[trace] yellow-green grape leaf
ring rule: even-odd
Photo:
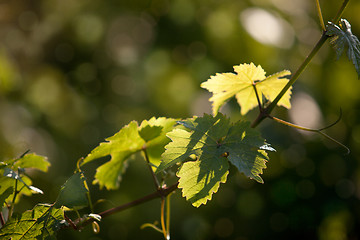
[[[225,183],[227,179],[229,165],[226,159],[222,159],[213,155],[214,160],[206,161],[194,161],[185,162],[181,167],[177,175],[180,178],[178,187],[182,189],[182,194],[194,207],[198,207],[202,205],[207,203],[207,201],[212,199],[212,194],[217,192],[220,186],[220,183]]]
[[[161,155],[165,151],[164,147],[170,142],[170,139],[165,135],[172,130],[176,124],[176,119],[168,118],[160,117],[162,118],[154,118],[154,117],[149,120],[144,120],[139,127],[139,134],[146,142],[144,146],[146,149],[150,162],[155,172],[156,168],[160,163]]]
[[[166,149],[162,156],[162,161],[157,170],[158,172],[166,169],[176,164],[183,163],[177,174],[179,178],[179,188],[182,188],[182,192],[184,197],[197,207],[205,203],[212,198],[212,194],[217,191],[221,182],[225,182],[228,174],[228,160],[248,177],[262,183],[263,181],[260,175],[266,166],[265,164],[268,159],[265,150],[273,150],[259,135],[255,129],[250,128],[250,123],[246,121],[240,121],[233,124],[223,115],[220,113],[215,116],[207,115],[206,114],[202,117],[196,117],[178,122],[190,131],[177,128],[166,135],[172,140],[165,148]]]
[[[82,172],[77,172],[68,179],[61,188],[60,192],[55,203],[54,207],[59,208],[63,206],[64,206],[71,209],[78,209],[84,207],[88,205],[88,199],[86,195],[88,193],[88,189],[86,185],[86,180]]]
[[[94,184],[99,184],[100,188],[105,187],[109,190],[119,188],[122,174],[126,171],[127,161],[133,154],[145,149],[147,153],[152,166],[157,166],[159,163],[161,155],[164,151],[164,147],[170,140],[166,137],[166,133],[172,130],[176,122],[174,119],[162,118],[152,118],[149,120],[144,120],[139,127],[136,121],[132,121],[113,136],[106,139],[107,142],[102,143],[97,147],[83,160],[82,165],[103,157],[110,155],[112,159],[98,167],[95,176]]]
[[[64,220],[63,210],[54,208],[48,204],[38,204],[31,210],[26,211],[20,215],[14,216],[0,229],[0,239],[24,240],[31,239],[56,239],[56,236],[55,236],[61,221]]]
[[[244,115],[250,110],[258,106],[258,102],[254,87],[255,84],[259,97],[260,103],[263,104],[262,96],[265,96],[268,100],[273,101],[287,83],[288,79],[282,78],[291,74],[290,71],[286,70],[279,72],[267,77],[265,72],[260,65],[256,66],[252,63],[249,64],[241,64],[233,67],[236,73],[225,73],[217,74],[201,84],[201,87],[204,88],[213,93],[213,96],[209,99],[212,103],[213,110],[213,114],[216,115],[223,104],[231,98],[235,96],[241,108],[241,114]],[[291,107],[290,101],[291,93],[291,87],[280,100],[277,105],[289,108]]]
[[[34,168],[40,170],[44,172],[47,172],[48,168],[50,165],[50,164],[47,159],[47,157],[42,156],[32,153],[31,154],[27,154],[22,157],[19,159],[14,163],[14,168],[12,169],[17,169],[18,167],[25,168]]]
[[[95,160],[109,155],[111,156],[111,160],[97,168],[95,176],[94,184],[99,184],[100,188],[105,187],[109,190],[118,188],[121,180],[121,177],[126,168],[125,162],[131,155],[141,150],[141,149],[145,142],[141,137],[138,132],[138,125],[136,121],[132,121],[127,125],[122,128],[119,132],[112,136],[106,139],[107,142],[103,142],[97,147],[83,160],[82,165],[91,162]]]

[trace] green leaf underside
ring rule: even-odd
[[[0,230],[0,239],[24,240],[27,239],[56,239],[55,237],[56,229],[60,221],[64,219],[63,212],[61,209],[56,209],[51,207],[51,205],[40,204],[18,216],[15,216],[8,221]]]
[[[359,79],[360,77],[360,42],[356,36],[352,34],[351,27],[350,23],[345,19],[341,19],[339,26],[331,22],[328,22],[326,34],[331,37],[330,39],[330,43],[335,50],[338,59],[342,54],[346,47],[347,49],[347,54],[348,58],[353,64],[357,72]]]
[[[88,190],[85,184],[85,178],[81,172],[77,172],[68,179],[61,188],[59,195],[54,206],[58,208],[65,206],[71,209],[76,208],[80,208],[88,205],[88,200],[86,195],[88,192]]]
[[[213,93],[213,95],[210,99],[213,103],[213,114],[216,115],[223,104],[231,98],[235,96],[239,105],[241,106],[241,114],[244,115],[250,110],[258,105],[257,99],[253,85],[255,84],[261,104],[262,103],[262,95],[272,102],[287,83],[288,79],[282,78],[291,74],[290,71],[286,70],[279,72],[267,77],[265,76],[265,72],[260,65],[256,66],[252,63],[249,64],[242,64],[233,67],[236,74],[232,73],[227,73],[217,74],[201,84],[201,87],[204,88]],[[291,87],[279,101],[277,105],[289,108],[291,107],[290,101],[291,93]]]
[[[257,131],[250,127],[250,122],[240,121],[232,125],[229,120],[219,113],[217,116],[204,115],[204,117],[197,117],[178,122],[190,130],[190,132],[182,129],[175,129],[167,135],[172,141],[166,146],[166,150],[162,156],[162,161],[157,170],[159,172],[178,163],[186,161],[177,174],[180,178],[178,187],[183,189],[183,196],[187,198],[196,207],[206,203],[211,198],[212,194],[218,190],[220,182],[225,182],[229,166],[227,160],[237,167],[239,171],[261,183],[263,182],[260,176],[262,169],[267,168],[265,164],[268,159],[266,152],[259,149],[265,145],[265,141],[260,137]],[[194,162],[190,156],[196,154],[196,159]]]
[[[110,190],[119,188],[122,174],[125,172],[128,159],[134,154],[142,150],[146,150],[149,157],[149,161],[156,166],[159,164],[160,158],[164,150],[164,146],[170,141],[166,136],[167,132],[172,130],[175,123],[176,123],[174,119],[160,118],[152,118],[149,120],[144,120],[139,127],[137,121],[132,121],[113,136],[106,139],[108,141],[102,143],[91,152],[83,161],[82,165],[103,157],[110,155],[112,159],[98,167],[95,176],[94,184],[99,184],[100,188],[105,187]]]

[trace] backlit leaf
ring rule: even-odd
[[[196,117],[178,122],[190,130],[175,129],[167,135],[173,141],[166,145],[166,150],[162,156],[162,161],[157,170],[158,172],[182,162],[183,164],[177,174],[180,178],[179,183],[179,188],[182,188],[183,196],[197,207],[205,203],[212,198],[212,194],[217,191],[221,182],[225,182],[228,174],[228,160],[248,177],[252,178],[262,183],[263,181],[260,175],[266,166],[265,164],[268,159],[267,155],[264,149],[270,150],[271,149],[259,135],[257,131],[251,128],[249,122],[241,121],[232,124],[226,117],[219,113],[217,116],[205,115],[202,117]]]
[[[328,22],[326,34],[331,37],[330,42],[336,52],[337,58],[338,58],[342,55],[343,51],[347,48],[347,54],[348,58],[354,65],[358,75],[358,78],[360,78],[360,42],[356,36],[352,34],[351,27],[350,23],[345,19],[341,19],[339,25],[337,25],[331,22]]]
[[[227,73],[217,74],[201,84],[201,87],[206,89],[214,95],[209,99],[212,103],[213,111],[214,116],[218,113],[220,107],[227,101],[234,96],[236,97],[238,103],[241,107],[241,114],[243,115],[253,108],[259,105],[254,88],[255,84],[261,105],[263,103],[262,96],[265,96],[268,100],[273,101],[278,94],[288,82],[288,79],[282,78],[291,74],[290,71],[286,70],[279,72],[267,77],[265,76],[265,72],[260,65],[256,66],[252,63],[248,64],[242,64],[233,67],[236,74],[232,73]],[[291,87],[279,101],[277,105],[289,108],[291,107],[290,101],[291,93]]]
[[[98,183],[100,188],[105,187],[108,189],[116,189],[119,187],[122,175],[125,171],[127,164],[127,160],[134,154],[145,149],[149,157],[149,160],[153,166],[157,166],[159,163],[161,155],[164,151],[164,147],[170,140],[166,137],[166,133],[172,130],[176,122],[174,119],[162,118],[152,118],[149,120],[144,120],[139,127],[136,121],[134,121],[124,127],[117,133],[113,136],[106,139],[108,141],[102,143],[91,152],[83,161],[82,165],[103,157],[110,155],[112,159],[98,167],[95,176],[94,184]]]
[[[39,239],[56,239],[55,235],[57,230],[57,227],[60,223],[60,221],[64,220],[63,211],[60,209],[53,208],[51,205],[43,204],[38,204],[31,210],[29,210],[20,215],[12,217],[0,230],[0,239],[22,240]]]

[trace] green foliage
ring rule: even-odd
[[[226,178],[228,174],[229,161],[248,177],[252,178],[259,182],[263,182],[262,178],[259,176],[266,167],[265,163],[268,159],[266,152],[262,149],[266,145],[268,150],[272,150],[259,135],[257,131],[250,128],[249,122],[241,121],[232,124],[229,119],[219,113],[216,117],[209,115],[204,115],[204,117],[196,117],[178,122],[191,131],[175,129],[167,135],[173,141],[166,146],[166,150],[162,156],[163,160],[157,170],[158,172],[170,167],[175,164],[184,162],[176,176],[180,177],[179,184],[179,188],[182,188],[183,196],[197,207],[211,199],[213,193],[217,191],[221,182],[226,182]],[[195,161],[189,157],[196,155]]]
[[[3,162],[1,162],[0,169],[0,200],[1,200],[0,204],[9,203],[14,200],[14,194],[17,196],[19,196],[23,194],[28,195],[35,193],[42,193],[42,191],[36,187],[32,186],[32,181],[26,174],[27,169],[36,169],[45,172],[47,171],[50,164],[45,157],[37,155],[33,153],[31,154],[25,154],[19,158],[6,160]],[[19,198],[16,198],[17,202]]]
[[[88,202],[87,195],[89,191],[87,187],[85,178],[82,172],[77,172],[69,178],[61,188],[60,192],[56,201],[54,207],[59,208],[63,206],[65,206],[68,208],[73,209],[77,209],[88,205]]]
[[[360,42],[356,36],[352,32],[350,23],[345,19],[341,19],[339,25],[337,25],[331,22],[328,22],[326,34],[331,37],[330,42],[334,48],[338,59],[341,55],[347,47],[347,54],[348,58],[354,65],[358,75],[358,78],[360,78]]]
[[[0,238],[3,239],[21,240],[30,239],[56,239],[55,235],[57,231],[61,221],[64,220],[63,212],[61,209],[57,209],[50,205],[44,204],[38,204],[31,210],[29,210],[20,215],[15,216],[4,225],[0,230]]]
[[[237,101],[241,107],[241,114],[243,115],[253,108],[259,106],[254,87],[255,86],[258,93],[260,103],[263,103],[262,96],[264,96],[270,101],[274,100],[284,86],[287,84],[288,80],[282,77],[292,74],[287,70],[279,72],[267,77],[265,76],[265,72],[260,65],[256,67],[253,63],[248,64],[241,64],[237,66],[234,66],[234,70],[237,74],[229,73],[216,74],[216,76],[211,76],[209,80],[201,84],[201,87],[204,88],[213,93],[213,95],[210,99],[213,103],[213,114],[216,115],[222,105],[229,99],[234,96],[236,97]],[[283,106],[287,108],[291,107],[290,101],[291,87],[281,99],[278,103],[279,106]]]
[[[170,141],[166,137],[166,133],[172,129],[175,123],[175,119],[159,118],[152,118],[148,121],[143,121],[139,127],[137,121],[133,121],[124,127],[117,133],[113,136],[106,139],[108,141],[102,143],[91,152],[84,160],[82,164],[83,165],[99,158],[106,156],[111,155],[111,160],[97,168],[94,183],[98,183],[101,189],[104,185],[107,189],[118,189],[121,180],[121,176],[124,172],[126,168],[126,162],[133,154],[145,149],[149,156],[149,160],[152,165],[157,166],[161,155],[164,150],[164,146]]]

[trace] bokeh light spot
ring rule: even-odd
[[[269,12],[259,8],[249,8],[240,13],[240,20],[247,32],[256,40],[261,43],[266,44],[272,45],[281,48],[289,48],[293,45],[294,39],[294,32],[291,26],[284,20],[280,18]]]

